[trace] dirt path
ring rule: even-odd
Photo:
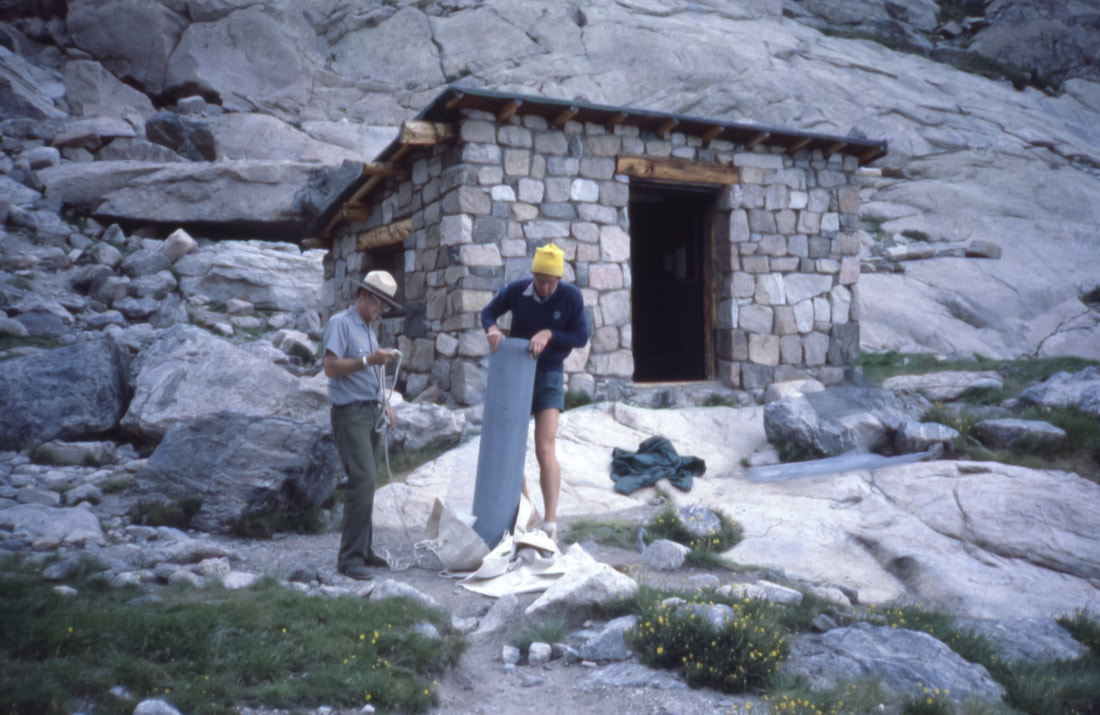
[[[648,670],[633,660],[615,664],[567,663],[558,658],[544,665],[504,665],[501,650],[532,624],[519,617],[500,633],[467,636],[468,646],[456,668],[450,670],[438,681],[439,705],[435,713],[650,713],[689,715],[708,713],[767,712],[759,700],[725,695],[708,689],[690,690],[674,673]],[[349,583],[334,572],[339,534],[329,533],[313,536],[283,536],[270,541],[235,540],[225,544],[243,556],[235,568],[285,577],[300,567],[318,570],[323,582]],[[472,592],[435,571],[413,566],[400,570],[376,572],[375,583],[391,578],[408,584],[430,596],[457,618],[483,618],[495,600]],[[641,583],[670,588],[695,582],[711,573],[724,583],[742,579],[734,574],[687,568],[674,572],[650,572],[640,564],[639,552],[587,544],[586,549],[596,559],[625,571]],[[376,547],[403,563],[412,562],[413,546],[404,533],[383,531],[375,534]],[[520,612],[537,598],[537,593],[519,596]]]

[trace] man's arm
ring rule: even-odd
[[[326,350],[323,360],[323,367],[325,375],[330,378],[347,376],[357,371],[365,369],[369,366],[384,365],[394,358],[394,350],[380,348],[364,358],[356,357],[337,357],[335,353],[330,350]]]

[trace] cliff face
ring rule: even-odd
[[[866,274],[860,284],[864,348],[988,354],[1100,354],[1097,312],[1080,299],[1096,288],[1095,262],[1100,253],[1100,87],[1096,62],[1097,11],[1085,3],[1059,2],[1039,11],[1022,2],[962,3],[785,0],[704,1],[602,0],[569,4],[535,0],[400,2],[184,2],[28,2],[0,2],[0,133],[0,208],[9,232],[27,229],[24,211],[70,210],[135,229],[146,224],[164,234],[181,225],[200,235],[288,239],[310,216],[295,196],[317,167],[368,160],[392,138],[395,126],[422,108],[446,83],[457,83],[825,132],[888,138],[891,148],[863,189]],[[1001,248],[996,260],[961,257],[958,249],[979,240]]]

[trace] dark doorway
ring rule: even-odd
[[[713,189],[699,189],[631,182],[630,199],[633,358],[635,369],[633,379],[638,382],[709,380],[713,371],[713,348],[711,324],[713,308],[708,297],[713,295],[711,275],[711,232],[716,194]]]

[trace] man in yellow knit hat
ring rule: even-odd
[[[556,538],[556,515],[561,479],[555,444],[560,412],[564,409],[563,361],[573,349],[582,347],[587,343],[588,335],[581,292],[576,286],[561,281],[564,271],[564,252],[552,243],[537,249],[532,262],[532,277],[507,284],[481,312],[481,321],[487,334],[490,350],[496,352],[504,337],[495,320],[510,311],[512,315],[510,334],[513,338],[529,339],[531,356],[538,360],[532,406],[535,423],[536,455],[540,470],[540,483],[544,504],[544,521],[542,528],[552,538]]]

